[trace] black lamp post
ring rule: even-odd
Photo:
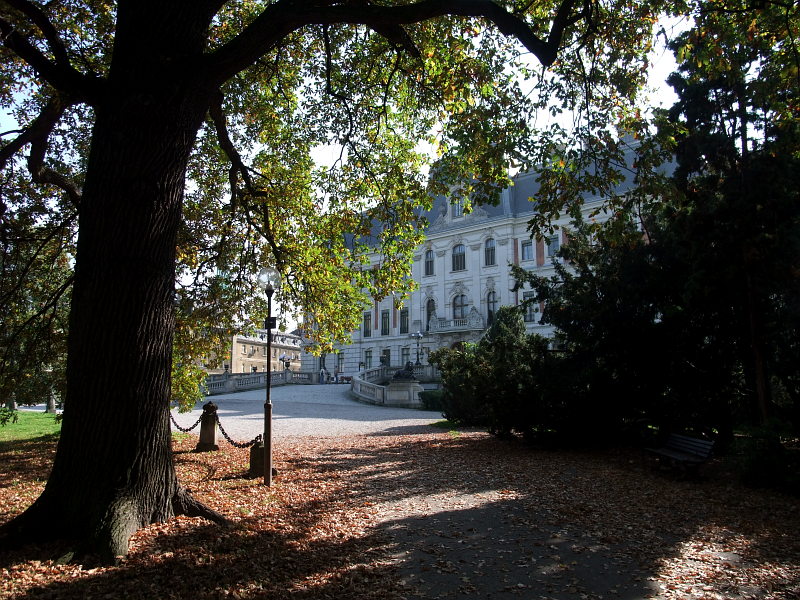
[[[410,337],[415,338],[416,342],[416,359],[415,366],[421,366],[420,357],[420,341],[424,334],[420,331],[417,332],[410,334]]]
[[[268,304],[265,325],[267,340],[266,399],[264,406],[264,485],[271,486],[272,480],[272,414],[271,391],[271,352],[272,330],[276,328],[276,317],[272,316],[271,303],[274,292],[280,289],[281,281],[279,272],[271,267],[265,267],[258,273],[258,285],[264,289],[267,296]]]

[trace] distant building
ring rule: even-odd
[[[278,331],[274,331],[271,346],[271,357],[267,357],[267,331],[259,328],[253,335],[237,334],[232,337],[230,359],[213,371],[217,373],[227,371],[233,373],[263,372],[267,370],[268,359],[271,363],[271,371],[281,371],[287,368],[294,370],[299,370],[301,366],[301,338],[297,334]]]
[[[538,187],[535,174],[524,174],[515,178],[513,186],[503,190],[498,206],[476,206],[466,214],[461,203],[450,204],[445,198],[437,198],[426,216],[429,222],[424,243],[417,248],[413,258],[412,277],[419,285],[401,307],[393,295],[377,302],[363,313],[361,327],[352,334],[352,343],[337,347],[334,355],[318,357],[303,353],[303,371],[318,371],[323,365],[329,370],[350,374],[385,363],[400,366],[409,362],[427,364],[428,353],[435,349],[476,341],[485,333],[500,305],[519,305],[534,294],[529,290],[512,291],[514,284],[509,265],[517,265],[545,276],[551,275],[558,250],[567,240],[568,219],[556,222],[556,232],[546,238],[532,239],[527,227],[536,210],[535,198]],[[554,328],[540,324],[542,304],[528,305],[523,316],[528,331],[551,337]],[[595,209],[603,202],[601,197],[589,197],[585,199],[584,215]]]

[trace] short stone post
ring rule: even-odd
[[[201,423],[199,441],[195,449],[195,452],[215,451],[219,450],[217,435],[217,405],[212,402],[208,402],[203,407],[203,413],[201,417]]]
[[[263,440],[259,440],[250,447],[250,467],[248,473],[248,478],[262,478],[264,475],[264,466],[265,452]],[[273,467],[272,470],[272,478],[277,477],[278,473],[277,469]]]
[[[49,392],[46,405],[46,413],[50,413],[53,414],[57,413],[56,406],[56,397],[55,390],[51,389]]]

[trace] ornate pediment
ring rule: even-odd
[[[480,206],[474,206],[471,212],[464,215],[466,221],[478,221],[488,219],[488,213]]]
[[[450,290],[450,297],[457,295],[466,294],[468,290],[463,283],[459,281],[452,286]]]

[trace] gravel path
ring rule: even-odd
[[[271,396],[273,407],[273,439],[301,436],[332,437],[351,435],[409,434],[428,427],[431,423],[442,419],[441,412],[377,406],[357,402],[351,398],[349,385],[295,385],[279,386],[272,389]],[[172,411],[175,421],[183,427],[188,427],[197,421],[202,413],[202,404],[209,400],[217,404],[219,418],[223,428],[235,441],[248,441],[263,432],[265,389],[209,397],[189,414]]]

